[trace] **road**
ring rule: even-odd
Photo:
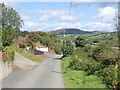
[[[47,54],[48,58],[37,66],[30,70],[18,71],[11,74],[2,81],[2,87],[5,88],[64,88],[64,84],[62,76],[61,67],[61,62],[60,58],[61,56],[54,54],[49,54],[51,53]]]

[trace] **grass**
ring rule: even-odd
[[[41,62],[42,60],[40,56],[36,55],[35,55],[24,50],[20,48],[13,46],[11,46],[7,47],[11,50],[12,50],[20,54],[26,58],[37,62]]]
[[[68,67],[70,62],[70,57],[66,57],[63,59],[62,66],[63,74],[65,86],[67,88],[107,88],[105,84],[102,83],[102,79],[101,81],[100,78],[96,76],[91,75],[89,76],[86,75],[84,71],[78,71],[72,70]]]

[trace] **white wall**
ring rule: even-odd
[[[8,74],[12,72],[12,65],[10,63],[9,66],[7,62],[5,63],[1,61],[0,62],[0,80],[7,76]]]
[[[44,48],[40,48],[36,47],[36,50],[44,52],[48,52],[48,47]]]

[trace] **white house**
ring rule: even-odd
[[[45,46],[40,44],[41,43],[37,43],[35,44],[36,46],[36,50],[44,52],[48,52],[49,51],[48,47]]]
[[[36,47],[36,50],[44,52],[48,52],[48,47]]]

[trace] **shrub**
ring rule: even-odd
[[[77,47],[84,47],[85,45],[85,41],[83,37],[79,36],[78,36],[75,41],[76,48]]]
[[[10,47],[9,46],[5,48],[4,47],[3,57],[3,61],[6,62],[10,63],[11,62],[14,60],[14,54],[15,54],[14,50]]]
[[[55,53],[57,54],[61,54],[62,51],[60,46],[58,47],[57,45],[54,49]]]
[[[103,61],[101,62],[105,65],[116,65],[114,64],[118,63],[118,55],[119,51],[118,50],[114,50],[110,47],[107,45],[103,45],[105,44],[101,45],[98,46],[98,48],[97,46],[93,52],[93,58],[98,61]]]
[[[19,44],[19,47],[24,49],[26,46],[23,44]]]
[[[104,82],[108,84],[107,85],[111,88],[118,88],[118,80],[119,82],[118,77],[118,68],[117,64],[114,68],[114,66],[107,67],[99,71],[97,75],[101,77]]]
[[[0,46],[0,51],[2,51],[4,47],[2,46]]]
[[[97,71],[103,68],[104,66],[99,62],[93,60],[89,60],[85,59],[84,60],[79,58],[79,57],[74,55],[74,56],[71,57],[72,62],[71,60],[70,64],[70,68],[74,69],[75,70],[81,70],[86,71],[86,74],[89,75],[93,74]]]
[[[98,43],[99,41],[100,40],[97,39],[93,40],[93,43]]]
[[[87,56],[92,58],[94,47],[92,47],[92,46],[88,44],[87,46],[86,44],[84,51],[87,52]]]
[[[68,56],[66,55],[71,55],[73,53],[74,49],[72,42],[69,40],[64,40],[63,43],[62,51],[63,53],[63,57]]]

